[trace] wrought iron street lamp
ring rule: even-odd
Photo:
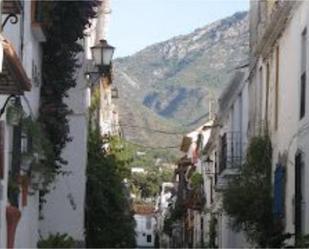
[[[95,66],[95,70],[88,70],[85,74],[87,79],[94,83],[98,81],[101,76],[110,74],[111,72],[111,68],[112,60],[115,49],[116,48],[108,44],[106,40],[100,40],[100,42],[91,48],[92,58],[92,66]],[[90,80],[93,76],[97,76],[94,80]]]
[[[14,95],[11,95],[7,97],[4,104],[0,110],[0,119],[6,110],[6,117],[8,124],[13,125],[11,126],[16,126],[20,124],[23,114],[24,113],[23,110],[21,103],[21,101],[19,97]]]
[[[105,73],[109,70],[110,70],[111,65],[113,56],[115,49],[116,48],[108,44],[106,40],[101,40],[98,44],[92,47],[91,48],[92,55],[95,66],[98,67],[100,73],[104,74]]]

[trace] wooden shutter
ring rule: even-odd
[[[4,154],[5,144],[5,134],[4,129],[5,129],[4,125],[4,121],[0,121],[0,179],[3,179],[4,175],[4,166],[5,160],[4,161],[5,152]]]

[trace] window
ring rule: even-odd
[[[225,168],[226,170],[227,164],[226,166],[227,162],[227,141],[226,132],[221,138],[221,150],[220,165],[219,164],[220,170],[220,174]]]
[[[276,131],[278,127],[278,123],[279,107],[279,62],[280,58],[279,55],[280,49],[279,51],[279,46],[277,46],[276,51],[276,71],[275,88],[275,127]]]
[[[265,99],[266,97],[265,110],[265,124],[263,124],[261,125],[267,125],[268,123],[269,103],[269,94],[270,78],[270,67],[269,63],[267,63],[266,68],[266,87],[265,85],[266,89],[265,88],[266,92],[266,96]],[[263,126],[263,129],[268,127],[265,127]]]
[[[263,67],[259,67],[258,79],[256,82],[257,85],[255,90],[256,92],[256,103],[253,104],[256,106],[257,115],[257,118],[256,128],[260,129],[261,127],[262,115],[263,97],[263,90],[264,78],[264,74]]]
[[[300,118],[303,118],[305,115],[306,95],[305,97],[306,93],[306,73],[303,73],[301,77],[301,86],[300,95],[301,93],[300,100]]]
[[[4,149],[5,145],[4,141],[5,137],[5,133],[4,128],[5,130],[4,121],[0,121],[0,179],[3,179],[4,175],[4,156],[5,154]]]
[[[146,224],[146,229],[150,230],[151,228],[151,217],[147,217]]]
[[[274,189],[273,187],[274,192],[274,196],[273,201],[274,201],[273,206],[273,213],[276,219],[282,219],[284,216],[284,192],[285,186],[284,182],[285,176],[285,172],[284,168],[282,164],[278,163],[276,166],[276,168],[274,176]]]
[[[211,177],[210,184],[210,202],[212,205],[213,201],[213,180]]]
[[[295,215],[294,219],[295,233],[298,238],[302,233],[303,219],[302,207],[303,187],[303,181],[302,177],[303,173],[303,162],[302,155],[301,153],[297,153],[295,157]]]
[[[300,119],[302,119],[305,115],[306,109],[305,111],[306,101],[306,78],[307,58],[307,29],[305,29],[302,33],[302,41],[301,50],[302,48],[301,55],[301,67],[300,86]]]
[[[151,243],[152,241],[152,236],[151,235],[147,235],[147,243]]]

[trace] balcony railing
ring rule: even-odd
[[[219,173],[221,173],[224,169],[229,168],[238,168],[241,166],[243,158],[243,148],[244,146],[242,141],[242,137],[240,132],[228,132],[230,133],[225,133],[221,138],[220,144],[219,163]]]

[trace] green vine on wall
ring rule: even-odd
[[[47,20],[45,20],[46,36],[46,41],[43,45],[42,78],[41,97],[39,121],[42,125],[43,131],[51,146],[51,151],[46,156],[44,162],[45,166],[49,168],[51,175],[56,175],[65,171],[61,167],[67,163],[62,156],[62,151],[68,141],[70,142],[68,116],[71,112],[64,100],[68,95],[68,90],[76,85],[75,73],[79,66],[76,55],[83,50],[78,40],[83,38],[85,26],[89,25],[89,20],[95,16],[95,8],[98,4],[97,0],[90,1],[48,1],[44,2],[44,7],[46,14]],[[51,177],[49,182],[44,183],[47,185],[55,178]]]
[[[229,183],[223,194],[223,207],[225,212],[232,217],[232,226],[236,231],[241,230],[245,231],[249,241],[260,247],[266,247],[275,248],[282,247],[285,239],[289,237],[288,233],[284,235],[281,227],[276,226],[273,214],[272,204],[273,204],[271,179],[272,159],[272,148],[270,138],[267,136],[260,136],[252,139],[247,150],[247,155],[245,164],[242,167],[239,175],[232,178]]]

